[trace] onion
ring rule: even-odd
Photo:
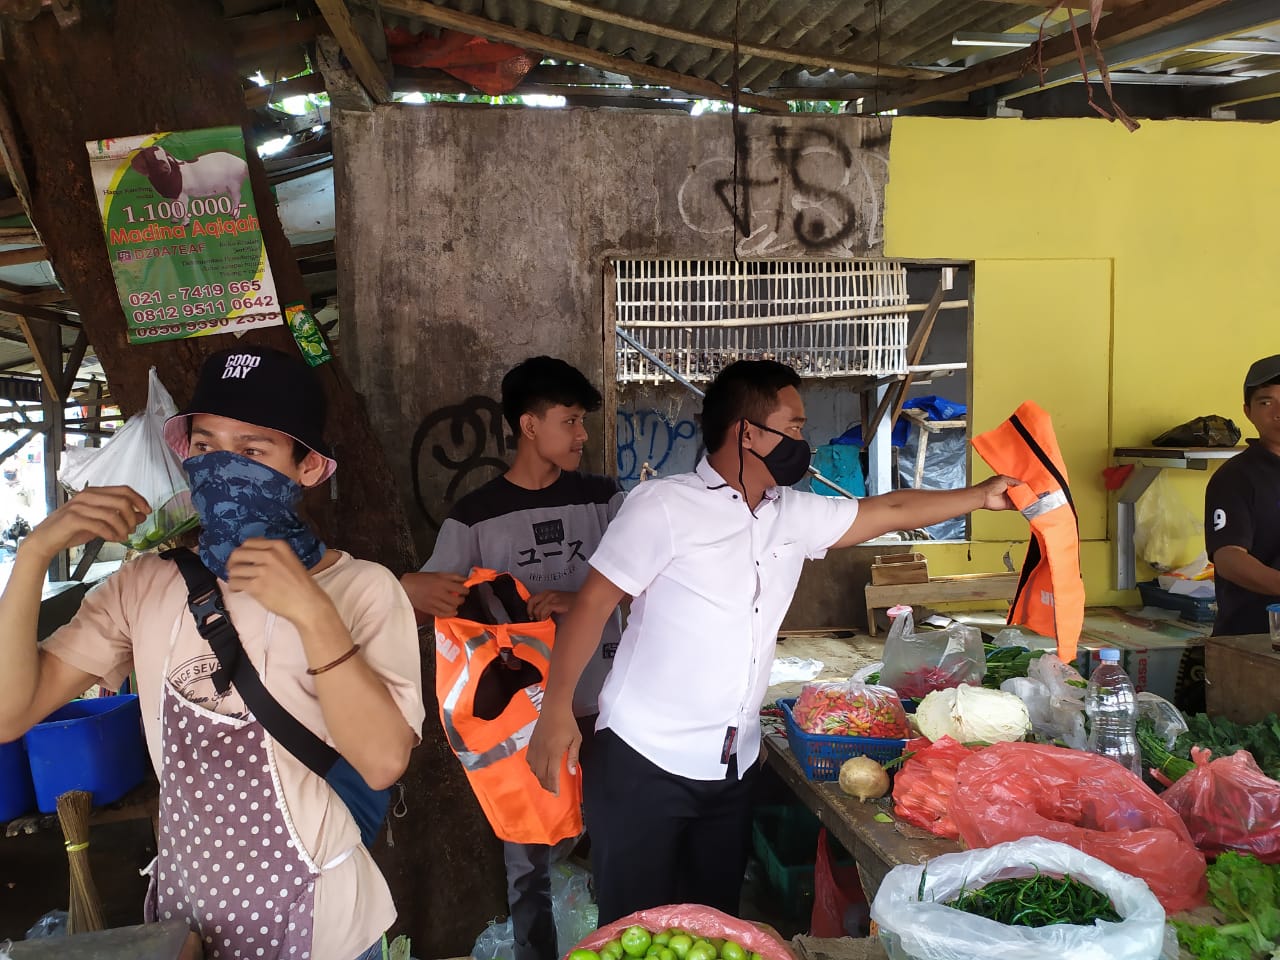
[[[862,801],[880,798],[887,794],[890,788],[890,777],[879,763],[869,757],[857,756],[844,762],[839,773],[839,786],[843,792]]]

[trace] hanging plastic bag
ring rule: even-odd
[[[909,735],[908,721],[898,694],[890,688],[851,681],[834,681],[805,684],[792,711],[797,723],[805,733],[826,736],[842,736],[902,739]]]
[[[638,911],[599,929],[576,945],[574,949],[597,950],[612,939],[616,939],[631,926],[639,926],[654,934],[676,926],[704,938],[717,938],[734,941],[744,948],[747,954],[757,953],[765,960],[794,960],[793,955],[781,940],[755,923],[736,918],[707,906],[687,904],[651,908]],[[570,950],[561,950],[566,957]]]
[[[924,739],[909,741],[905,748],[908,758],[894,778],[893,792],[894,812],[901,819],[941,837],[954,840],[959,839],[959,831],[950,813],[949,802],[960,763],[972,755],[974,751],[949,737],[943,737],[932,743]]]
[[[1147,882],[1166,910],[1172,913],[1198,906],[1205,897],[1205,862],[1181,819],[1142,780],[1113,760],[1085,752],[1031,743],[1002,743],[991,746],[960,762],[948,809],[965,844],[972,849],[1033,836],[1061,841]]]
[[[1251,753],[1244,750],[1213,761],[1208,750],[1192,748],[1195,769],[1181,777],[1161,797],[1182,818],[1198,848],[1211,856],[1230,850],[1250,855],[1267,864],[1280,864],[1280,783],[1262,773]]]
[[[1203,548],[1202,522],[1178,496],[1162,472],[1139,499],[1135,507],[1134,547],[1137,555],[1158,570],[1171,570],[1191,562]]]
[[[814,869],[814,901],[809,932],[811,936],[820,938],[865,937],[868,931],[868,907],[856,864],[841,865],[835,863],[831,853],[827,831],[825,827],[819,830]]]
[[[900,697],[918,700],[934,690],[958,686],[962,684],[980,685],[985,674],[985,653],[981,632],[974,626],[953,622],[943,630],[916,633],[910,608],[895,617],[885,643],[884,666],[880,675],[880,683],[895,690]]]
[[[198,515],[191,501],[187,479],[180,460],[163,439],[163,423],[178,412],[176,406],[153,366],[149,374],[148,400],[146,409],[130,418],[102,448],[67,447],[59,479],[69,491],[79,492],[90,486],[129,486],[148,502],[152,511],[125,542],[130,548],[141,551],[154,547],[198,525]]]
[[[894,867],[885,877],[872,904],[871,917],[879,926],[882,943],[893,960],[1096,960],[1155,960],[1161,953],[1164,937],[1165,911],[1143,882],[1067,845],[1039,838],[1029,838],[988,848],[938,856],[923,865]],[[1037,927],[1008,925],[947,906],[960,894],[994,880],[1033,876],[1037,873],[1072,877],[1109,897],[1122,922],[1096,922],[1092,925],[1060,924]]]

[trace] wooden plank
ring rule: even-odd
[[[60,396],[64,401],[71,395],[75,382],[89,345],[87,334],[82,327],[78,332],[62,373],[62,388]]]
[[[599,52],[581,45],[504,25],[486,18],[463,13],[435,5],[427,0],[385,0],[381,5],[384,11],[422,20],[500,42],[511,44],[552,57],[568,60],[630,76],[633,80],[661,85],[709,99],[728,101],[732,99],[731,91],[714,82]],[[787,102],[755,94],[742,93],[738,99],[740,104],[763,112],[786,113],[790,110]]]
[[[891,407],[892,415],[887,422],[891,431],[900,413],[908,391],[915,375],[909,371],[904,378],[889,385],[876,410],[868,429],[864,431],[863,449],[869,448],[871,442]],[[922,319],[907,346],[907,361],[909,367],[917,364],[922,356],[936,316],[944,304],[946,287],[945,277],[940,279],[931,300],[924,308]]]
[[[829,832],[856,860],[862,884],[869,900],[873,899],[885,875],[895,866],[920,864],[938,855],[960,851],[959,845],[946,839],[935,837],[907,824],[878,822],[875,818],[878,814],[892,815],[892,803],[888,798],[878,801],[862,802],[843,794],[835,783],[810,781],[783,738],[773,734],[764,736],[762,747],[766,763],[827,828]]]
[[[62,362],[61,351],[54,346],[56,342],[50,335],[50,328],[54,335],[58,336],[58,328],[46,320],[21,314],[16,314],[17,321],[23,333],[41,375],[45,391],[59,401],[65,399],[62,381]]]
[[[50,259],[46,250],[43,246],[0,251],[0,267],[5,267],[44,261]]]
[[[330,32],[324,17],[312,16],[241,34],[234,42],[233,57],[239,60],[268,53],[283,48],[303,44],[313,40],[318,36]]]
[[[712,49],[732,51],[735,45],[732,39],[693,32],[603,8],[580,0],[535,0],[535,2],[602,23],[606,23],[636,32]],[[934,77],[940,74],[926,69],[848,60],[819,51],[777,47],[741,41],[736,45],[740,56],[761,58],[773,61],[891,77]]]
[[[897,92],[879,97],[878,110],[884,111],[927,103],[949,95],[972,92],[1016,79],[1027,71],[1028,51],[1018,50],[940,78],[911,83]],[[1105,51],[1107,47],[1134,40],[1222,5],[1227,0],[1146,0],[1108,14],[1101,19],[1098,30],[1098,44]],[[1077,59],[1076,41],[1069,31],[1045,40],[1038,59],[1045,69]],[[1088,24],[1079,29],[1080,42],[1087,51],[1091,43],[1092,31]]]
[[[1195,105],[1195,111],[1199,113],[1208,113],[1212,108],[1236,106],[1280,97],[1280,73],[1245,80],[1188,94],[1189,101]]]
[[[9,313],[34,318],[60,325],[79,326],[78,321],[74,318],[62,313],[36,306],[0,297],[0,312]]]
[[[20,197],[15,196],[0,201],[0,218],[7,218],[27,214]]]
[[[314,0],[356,75],[375,102],[382,103],[389,102],[391,91],[381,67],[359,34],[345,0]]]
[[[897,604],[929,604],[1001,600],[1007,601],[1013,599],[1020,578],[1019,574],[996,573],[936,577],[925,583],[878,586],[868,583],[864,588],[868,621],[868,633],[873,637],[878,633],[873,611],[889,608]]]
[[[1206,672],[1206,709],[1211,716],[1221,716],[1238,723],[1249,724],[1259,722],[1278,710],[1276,692],[1280,687],[1280,651],[1274,650],[1269,635],[1207,638],[1205,648]]]

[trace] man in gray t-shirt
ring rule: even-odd
[[[583,421],[586,413],[599,409],[603,398],[584,376],[568,363],[547,356],[525,360],[504,377],[502,388],[503,414],[517,439],[517,452],[509,471],[458,501],[440,528],[433,554],[419,573],[405,575],[401,581],[415,608],[423,615],[453,617],[468,593],[464,583],[473,566],[511,574],[530,591],[529,613],[538,620],[567,613],[590,568],[588,562],[625,496],[615,479],[577,473],[587,436]],[[551,846],[504,843],[509,902],[515,937],[515,960],[556,960],[563,951],[557,948],[550,890]],[[622,633],[621,610],[614,609],[592,659],[579,680],[572,702],[583,731],[592,730],[600,693]]]

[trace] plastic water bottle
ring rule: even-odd
[[[1136,734],[1138,709],[1134,685],[1119,663],[1120,650],[1107,648],[1099,651],[1100,665],[1090,674],[1085,699],[1085,709],[1090,721],[1088,748],[1091,752],[1113,759],[1140,777],[1142,773],[1141,757]]]

